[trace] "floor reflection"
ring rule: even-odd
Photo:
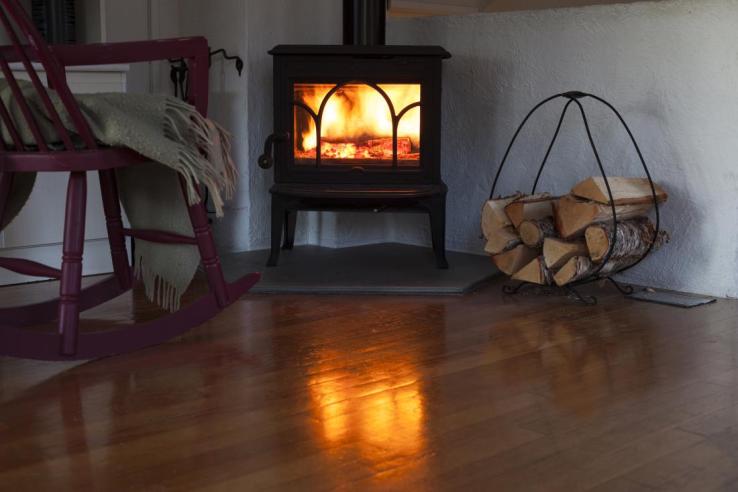
[[[504,319],[490,324],[488,341],[485,346],[485,352],[490,358],[499,359],[499,374],[505,386],[513,388],[524,388],[547,397],[562,411],[581,416],[594,414],[601,403],[599,399],[609,394],[614,394],[626,387],[633,392],[643,392],[654,380],[658,361],[654,359],[653,336],[648,330],[634,330],[622,327],[621,313],[612,313],[603,310],[595,311],[564,306],[557,314],[542,322],[531,323],[528,318],[521,324],[516,318]]]
[[[372,464],[378,450],[383,461],[388,453],[400,456],[412,456],[423,451],[424,444],[425,404],[421,382],[413,380],[380,384],[368,395],[355,394],[354,389],[337,384],[330,378],[317,377],[308,381],[313,406],[312,411],[319,423],[320,437],[331,447],[355,441],[359,443],[358,451],[362,459]],[[384,378],[381,371],[368,376]],[[347,374],[347,378],[353,377]]]
[[[371,480],[383,480],[382,472],[402,470],[400,474],[422,469],[427,465],[429,421],[428,406],[428,382],[423,373],[423,362],[444,353],[445,305],[431,302],[418,309],[403,311],[382,312],[381,308],[367,311],[359,304],[337,314],[335,324],[341,335],[326,329],[325,322],[319,329],[294,331],[273,341],[274,358],[280,361],[291,360],[290,373],[299,377],[285,382],[283,390],[294,394],[307,390],[309,412],[312,423],[305,438],[310,439],[319,450],[328,468],[339,470],[347,465],[360,463]],[[283,319],[290,309],[289,304],[275,301],[273,305],[274,319]],[[366,347],[364,335],[368,329],[372,331],[371,345]]]

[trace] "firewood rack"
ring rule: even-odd
[[[557,140],[566,114],[572,105],[576,106],[582,118],[588,140],[607,191],[612,213],[612,228],[609,250],[596,268],[587,276],[563,287],[551,286],[545,287],[549,293],[554,289],[562,289],[579,302],[588,305],[598,304],[595,296],[580,294],[578,287],[598,281],[607,281],[623,295],[628,295],[634,293],[634,287],[619,282],[612,277],[634,267],[649,255],[657,241],[660,231],[660,217],[658,200],[655,186],[652,177],[639,146],[631,130],[620,113],[610,102],[596,95],[579,91],[571,91],[554,95],[545,99],[534,106],[519,125],[508,146],[496,173],[489,196],[490,200],[494,198],[499,179],[512,148],[521,132],[532,116],[541,108],[554,100],[563,99],[567,101],[563,108],[552,138],[536,174],[531,193],[535,194],[545,166]],[[587,98],[597,101],[608,108],[619,120],[626,132],[635,150],[649,184],[653,201],[655,216],[655,225],[652,239],[644,253],[634,262],[620,269],[600,275],[601,271],[607,264],[615,248],[617,239],[617,210],[610,183],[592,134],[587,116],[582,100]],[[503,294],[514,295],[529,287],[544,287],[528,282],[520,282],[516,285],[508,284],[503,285]]]

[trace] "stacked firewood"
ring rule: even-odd
[[[486,201],[482,211],[482,230],[487,241],[485,249],[499,270],[517,280],[537,284],[563,286],[585,278],[599,269],[600,276],[617,272],[637,262],[649,248],[654,238],[655,226],[647,216],[654,206],[650,183],[646,179],[618,177],[608,178],[617,217],[614,246],[611,242],[613,229],[613,209],[604,179],[600,177],[591,177],[579,183],[566,196],[554,197],[547,193],[528,195],[518,194]],[[661,230],[652,246],[655,250],[668,240],[668,235]],[[657,203],[666,202],[667,193],[660,187],[655,185]]]

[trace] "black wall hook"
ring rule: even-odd
[[[167,59],[171,66],[170,71],[170,79],[174,87],[175,96],[183,99],[187,99],[187,77],[188,67],[185,58]],[[210,49],[209,54],[209,66],[211,66],[213,58],[218,55],[222,55],[225,60],[234,61],[239,77],[241,77],[245,66],[243,60],[238,55],[229,55],[224,48],[215,50]]]

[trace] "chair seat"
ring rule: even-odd
[[[61,172],[84,171],[95,171],[125,167],[148,161],[149,159],[128,148],[101,147],[93,150],[57,151],[41,152],[37,151],[21,152],[8,152],[0,153],[0,172]]]

